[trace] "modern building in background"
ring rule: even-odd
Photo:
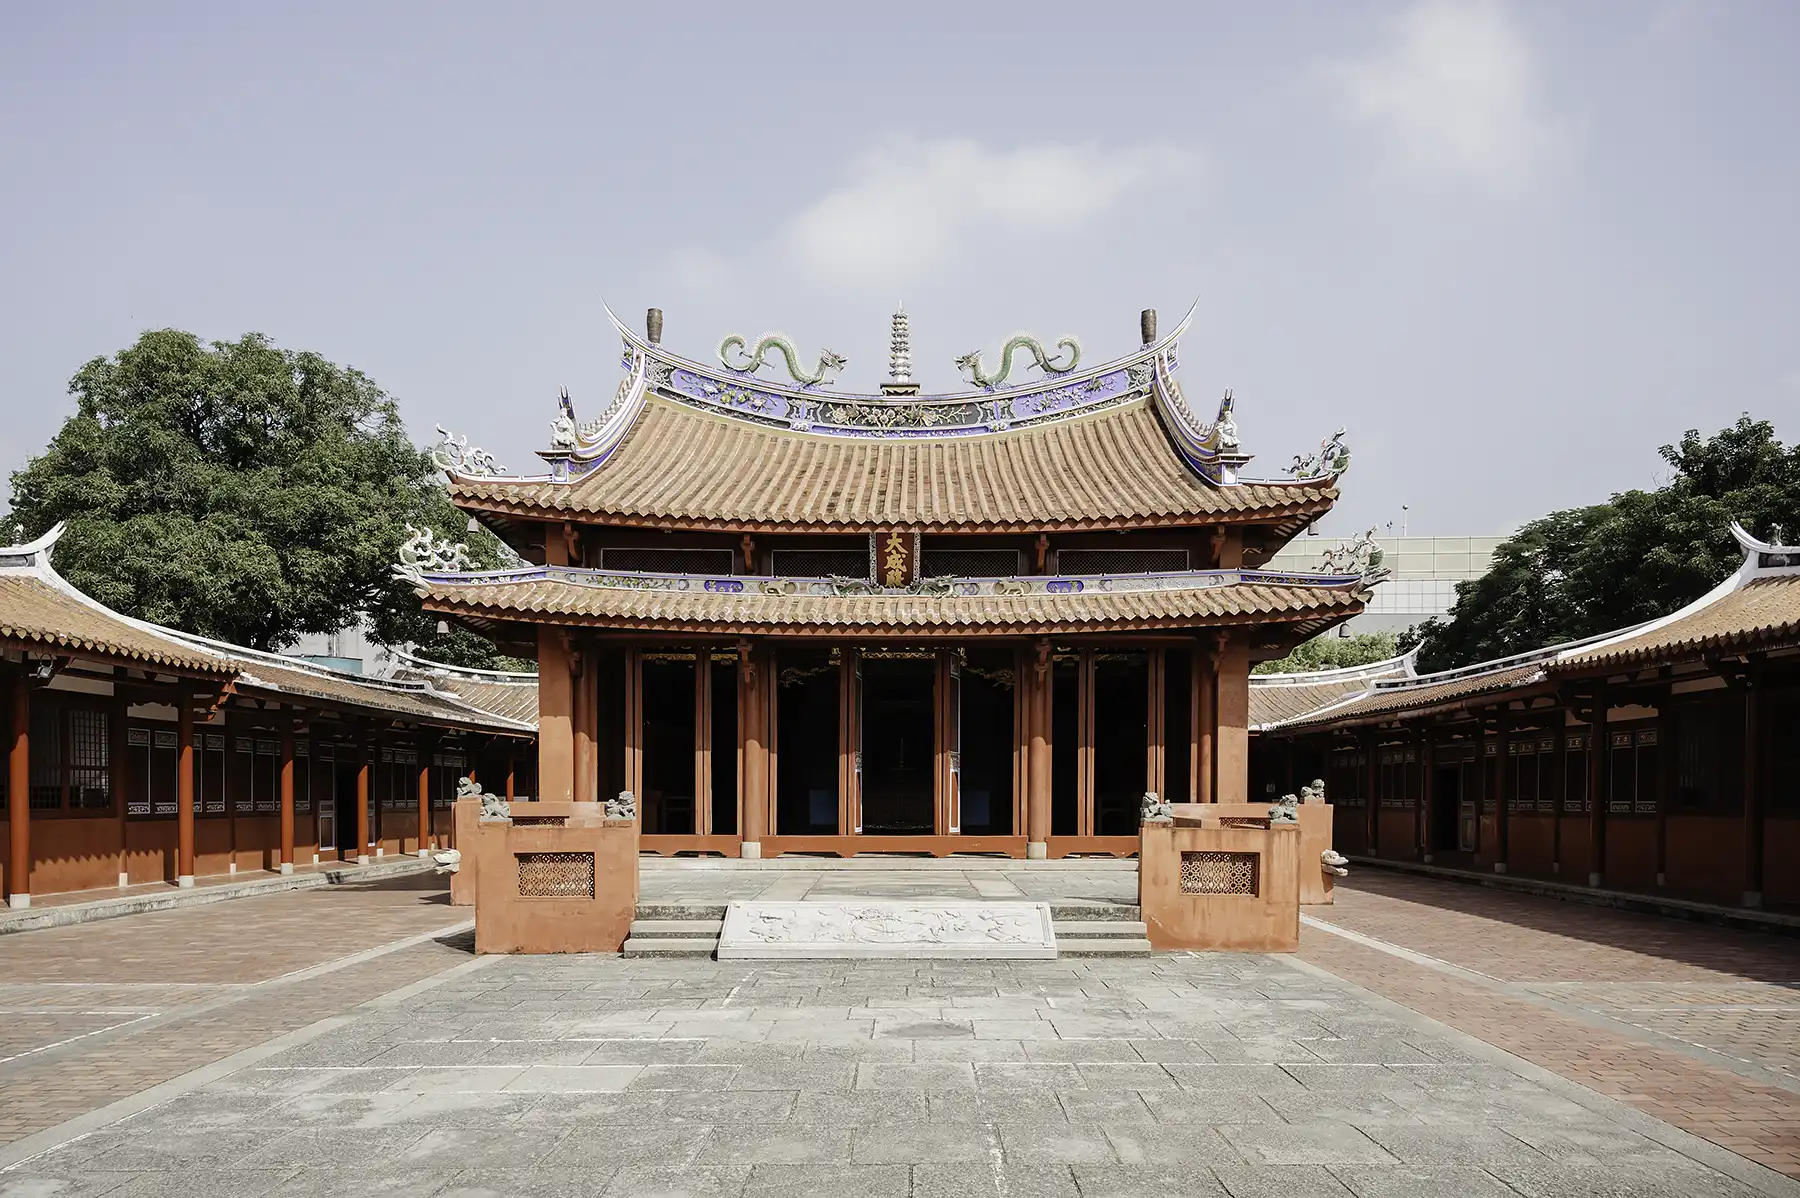
[[[1454,603],[1456,583],[1477,578],[1486,572],[1504,536],[1377,537],[1384,553],[1383,564],[1393,573],[1373,591],[1363,612],[1338,627],[1338,634],[1346,636],[1382,632],[1398,633],[1433,616],[1443,616]],[[1351,544],[1350,538],[1304,535],[1289,543],[1272,558],[1266,568],[1281,571],[1316,570],[1328,551],[1343,550]]]

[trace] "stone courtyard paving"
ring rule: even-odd
[[[1800,1195],[1800,1185],[1768,1169],[1794,1141],[1793,1060],[1764,1008],[1787,1010],[1794,954],[1788,941],[1359,870],[1334,908],[1311,910],[1299,957],[1229,955],[1021,962],[728,963],[607,957],[474,958],[439,878],[307,892],[0,939],[0,1195],[451,1195],[701,1194],[1108,1195]],[[644,870],[645,903],[694,904],[740,897],[1014,897],[1112,905],[1133,900],[1135,873],[1108,862],[1035,869],[959,860],[937,868]],[[1681,1012],[1735,1029],[1698,1045]]]
[[[726,963],[586,957],[473,959],[424,984],[403,1002],[380,1002],[313,1029],[280,1051],[0,1172],[0,1194],[567,1195],[587,1194],[1050,1195],[1730,1195],[1800,1193],[1800,1188],[1712,1146],[1370,997],[1318,971],[1275,957],[1178,955],[1152,959],[1015,963]]]

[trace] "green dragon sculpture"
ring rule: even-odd
[[[1074,370],[1079,363],[1081,351],[1080,343],[1071,336],[1064,336],[1056,342],[1058,348],[1068,350],[1067,361],[1057,361],[1047,353],[1042,342],[1036,338],[1023,334],[1017,334],[1007,340],[1000,350],[1001,365],[997,374],[989,375],[984,372],[981,362],[981,350],[973,351],[956,359],[955,363],[958,369],[968,371],[973,382],[982,388],[991,389],[998,387],[1009,377],[1013,357],[1020,349],[1029,350],[1035,360],[1035,365],[1050,374],[1063,374]]]
[[[817,368],[809,374],[800,369],[797,349],[791,340],[780,334],[770,333],[761,336],[750,350],[746,350],[747,338],[734,334],[724,337],[718,348],[718,358],[730,370],[752,373],[760,369],[769,350],[777,350],[784,358],[789,375],[804,388],[823,382],[828,372],[841,371],[847,364],[847,359],[828,348],[822,348]],[[743,363],[734,363],[731,356],[734,350],[743,359]]]

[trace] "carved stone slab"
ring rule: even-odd
[[[786,959],[951,958],[970,959],[1055,959],[1058,955],[1048,903],[915,900],[847,899],[829,902],[734,901],[728,906],[717,951],[719,960]]]

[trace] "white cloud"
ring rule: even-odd
[[[787,225],[783,240],[791,260],[820,283],[886,287],[934,272],[962,253],[974,251],[1009,233],[1069,235],[1116,207],[1125,197],[1159,181],[1166,183],[1192,177],[1194,155],[1172,146],[1149,144],[1109,148],[1096,143],[1045,142],[1001,150],[970,140],[901,137],[883,142],[854,160],[843,184],[810,204]]]
[[[1330,65],[1325,73],[1354,121],[1379,131],[1403,166],[1464,176],[1503,190],[1524,188],[1561,152],[1566,138],[1562,125],[1544,111],[1531,47],[1507,11],[1491,0],[1423,0],[1394,21],[1388,45],[1369,57]]]

